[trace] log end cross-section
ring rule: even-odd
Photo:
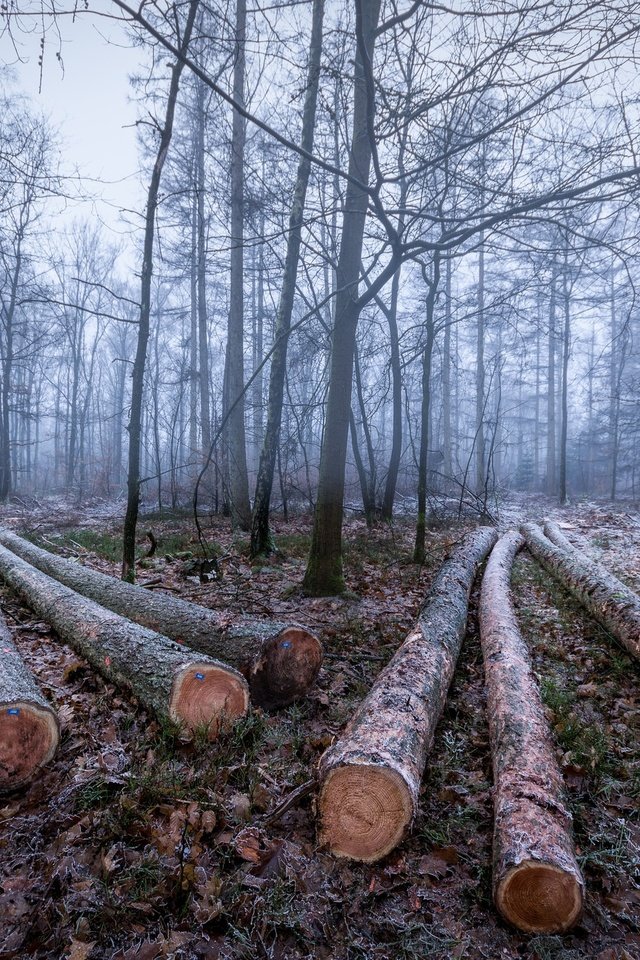
[[[495,530],[482,528],[468,536],[445,562],[434,580],[415,627],[378,677],[342,734],[324,753],[319,764],[319,841],[337,855],[365,862],[376,862],[395,848],[408,831],[417,811],[421,780],[437,723],[442,712],[466,628],[469,595],[476,572],[496,540]]]
[[[57,748],[59,737],[58,724],[53,710],[34,703],[22,701],[0,703],[0,790],[10,790],[18,787],[32,779],[36,771],[52,758]]]
[[[285,706],[304,696],[317,677],[322,663],[322,647],[318,639],[311,633],[302,627],[296,626],[288,626],[265,643],[259,657],[254,660],[246,674],[253,702],[267,709]]]
[[[562,933],[576,922],[582,907],[584,883],[576,858],[571,829],[572,817],[527,647],[520,631],[510,593],[510,575],[515,556],[523,544],[523,537],[515,531],[503,536],[490,555],[482,585],[479,618],[485,673],[489,726],[494,778],[494,849],[493,888],[496,907],[505,919],[520,930],[532,933]]]
[[[196,729],[206,726],[208,739],[214,740],[223,728],[246,714],[249,703],[248,688],[241,675],[222,666],[203,661],[202,663],[192,662],[186,665],[176,673],[171,691],[168,712],[171,718],[191,729]]]
[[[583,902],[583,885],[578,874],[547,863],[526,860],[514,867],[500,880],[495,893],[496,906],[502,915],[522,931],[533,933],[561,933],[571,928],[579,917]]]
[[[349,764],[332,768],[325,780],[319,802],[319,811],[321,825],[320,842],[329,846],[333,854],[365,862],[373,862],[386,855],[401,841],[413,814],[413,798],[404,779],[391,767],[372,764]]]

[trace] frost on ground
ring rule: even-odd
[[[299,594],[311,526],[305,517],[274,524],[279,555],[251,567],[243,538],[232,538],[225,521],[207,521],[205,531],[222,556],[223,580],[201,584],[189,563],[199,550],[189,515],[149,516],[144,519],[159,541],[156,556],[143,562],[139,580],[227,612],[295,619],[318,631],[327,654],[318,686],[309,698],[277,714],[257,711],[214,744],[184,738],[179,730],[153,720],[122,692],[106,683],[4,591],[1,602],[21,651],[62,719],[62,744],[58,755],[30,788],[0,800],[0,957],[82,960],[152,960],[156,958],[333,958],[340,960],[403,958],[529,958],[533,960],[637,960],[640,956],[640,824],[639,676],[636,666],[526,554],[517,560],[514,576],[519,622],[531,651],[573,811],[578,854],[588,886],[586,909],[578,926],[568,936],[529,937],[509,929],[497,916],[491,904],[491,771],[474,593],[467,637],[424,781],[419,814],[409,838],[382,862],[371,867],[336,859],[316,847],[313,795],[307,791],[274,818],[280,804],[312,778],[320,756],[413,624],[422,598],[445,552],[462,537],[472,522],[442,524],[429,533],[429,563],[421,569],[410,563],[413,530],[409,519],[367,530],[362,522],[349,518],[345,533],[349,595],[345,598],[308,599]],[[553,518],[594,557],[634,587],[640,587],[640,517],[636,511],[589,502],[561,510],[544,501],[521,498],[502,511],[502,525],[521,519]],[[24,506],[7,511],[12,528],[32,530],[34,538],[105,572],[118,573],[117,510],[78,515],[61,501],[53,509]]]

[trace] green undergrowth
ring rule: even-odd
[[[35,542],[50,549],[51,544],[59,545],[72,553],[77,547],[96,554],[107,561],[118,562],[122,559],[122,536],[118,534],[85,528],[66,530],[60,537],[50,538],[43,545],[37,537],[30,538]]]

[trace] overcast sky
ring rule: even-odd
[[[140,208],[142,193],[139,182],[135,124],[138,106],[130,100],[129,76],[138,70],[142,51],[134,48],[121,25],[107,18],[83,14],[74,22],[68,17],[61,20],[59,38],[51,29],[47,36],[41,92],[38,62],[40,35],[35,25],[31,36],[21,32],[14,36],[19,53],[6,35],[0,38],[0,60],[11,66],[19,89],[50,116],[61,137],[63,157],[67,173],[77,167],[82,176],[88,178],[84,189],[94,197],[91,203],[71,207],[67,215],[71,217],[81,213],[102,219],[113,229],[126,234],[129,228],[121,220],[121,208]],[[63,58],[64,73],[55,55],[59,49]]]

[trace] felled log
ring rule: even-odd
[[[209,739],[214,739],[222,726],[244,715],[248,709],[249,691],[244,677],[234,669],[209,657],[196,656],[194,652],[157,633],[133,623],[81,595],[39,571],[0,545],[0,575],[7,584],[37,615],[50,624],[59,636],[71,646],[108,680],[131,691],[142,703],[157,714],[167,716],[191,729],[207,727]]]
[[[0,791],[12,790],[31,780],[39,769],[55,755],[59,741],[59,725],[56,712],[42,694],[16,647],[4,618],[0,614]]]
[[[519,929],[533,933],[559,933],[567,930],[575,923],[582,909],[584,882],[576,860],[572,834],[572,816],[566,800],[563,778],[555,758],[554,748],[527,650],[518,626],[509,591],[510,574],[516,552],[524,545],[524,537],[512,531],[500,540],[491,553],[482,582],[480,605],[480,630],[485,669],[488,715],[494,779],[493,895],[496,906],[505,919]]]
[[[544,535],[553,543],[557,546],[572,554],[578,554],[587,562],[592,562],[589,558],[579,551],[576,547],[562,532],[559,526],[555,522],[549,521],[545,521],[543,529]]]
[[[640,597],[599,567],[583,559],[575,552],[571,553],[553,544],[536,524],[528,523],[522,526],[521,530],[526,539],[527,547],[536,559],[570,591],[599,623],[623,644],[634,657],[640,658]]]
[[[294,624],[246,619],[230,624],[219,614],[202,606],[157,592],[151,594],[142,587],[126,583],[45,551],[5,529],[0,529],[0,543],[43,572],[116,613],[230,665],[241,672],[248,681],[253,703],[269,709],[284,706],[304,695],[316,679],[322,660],[322,648],[317,638],[303,627]]]
[[[627,584],[620,580],[607,570],[599,563],[585,554],[582,549],[571,542],[563,533],[557,523],[548,520],[544,525],[544,534],[553,544],[579,559],[584,563],[594,568],[598,576],[611,592],[615,593],[617,597],[628,596],[634,601],[639,601],[638,594],[630,588]]]
[[[466,628],[469,594],[478,568],[496,540],[495,530],[481,528],[467,537],[440,569],[428,594],[414,629],[379,676],[342,735],[322,756],[319,769],[320,788],[318,801],[319,839],[337,855],[368,862],[382,858],[401,842],[416,813],[420,784],[438,720],[443,710]]]

